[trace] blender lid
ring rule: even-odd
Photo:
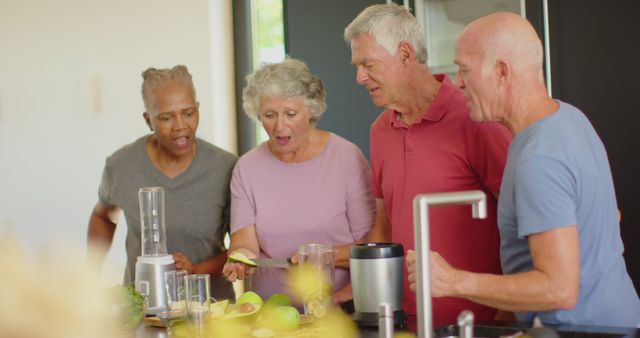
[[[355,259],[368,259],[387,258],[404,257],[404,250],[402,244],[392,243],[363,243],[361,244],[352,245],[350,249],[350,258]]]

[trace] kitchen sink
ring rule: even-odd
[[[599,326],[571,325],[554,325],[550,324],[545,326],[552,328],[558,332],[560,338],[640,338],[640,329],[636,328],[613,327]],[[474,326],[473,338],[497,338],[511,336],[519,332],[525,333],[531,327],[532,323],[514,322],[510,323],[494,321],[478,323]],[[459,329],[457,325],[439,326],[433,330],[434,334],[432,337],[437,338],[459,338]],[[370,328],[360,327],[360,338],[379,338],[378,327]],[[395,327],[396,332],[404,330],[406,331],[415,332],[416,328],[416,320],[415,316],[409,316],[405,326],[402,328]]]
[[[474,326],[474,332],[473,334],[474,338],[495,338],[503,336],[509,336],[514,334],[520,331],[527,331],[519,328],[510,327],[490,326],[479,326]],[[448,325],[450,326],[441,327],[434,329],[435,337],[440,338],[451,338],[459,336],[459,329],[457,325]]]
[[[478,326],[474,326],[474,338],[496,338],[504,336],[510,336],[518,332],[524,332],[528,329],[525,327],[509,327],[476,325]],[[575,331],[559,329],[557,331],[561,338],[616,338],[628,336],[624,333],[596,332],[584,331]],[[436,338],[457,338],[459,334],[458,326],[453,325],[437,328],[434,330]]]

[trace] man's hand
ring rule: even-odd
[[[414,292],[416,291],[416,277],[415,256],[415,252],[412,250],[407,250],[407,254],[405,259],[408,272],[408,278],[410,290]]]
[[[452,267],[446,261],[439,253],[432,251],[430,253],[431,295],[434,297],[438,297],[451,296],[451,288],[454,282],[457,270]],[[406,264],[408,272],[408,278],[410,290],[414,292],[416,291],[416,279],[417,275],[416,268],[416,258],[414,250],[407,250],[406,260]]]
[[[175,266],[176,270],[187,270],[190,275],[194,272],[194,266],[187,256],[182,253],[178,252],[173,254],[173,257],[175,262]]]
[[[456,283],[456,278],[457,270],[452,267],[439,253],[430,250],[430,255],[431,293],[432,297],[438,297],[453,296],[452,288]]]
[[[352,299],[353,299],[352,285],[350,283],[340,290],[337,291],[333,296],[333,303],[336,304],[340,304],[348,301]]]

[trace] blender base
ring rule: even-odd
[[[378,318],[379,314],[374,312],[354,312],[351,316],[356,323],[359,327],[378,327],[379,323]],[[407,314],[402,310],[397,310],[393,312],[394,322],[394,327],[398,328],[402,328],[406,326]]]
[[[154,257],[147,257],[139,256],[136,264],[135,279],[135,289],[143,295],[146,299],[147,304],[146,315],[154,315],[167,309],[167,297],[165,287],[165,272],[175,270],[173,258],[171,255],[163,255]]]

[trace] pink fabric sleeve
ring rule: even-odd
[[[373,225],[375,214],[375,204],[371,193],[370,176],[370,172],[368,164],[362,153],[357,148],[357,154],[353,157],[356,159],[355,164],[356,168],[352,171],[358,175],[352,180],[352,184],[348,187],[347,206],[347,215],[349,222],[349,227],[355,241],[359,240],[367,234]]]
[[[242,176],[241,162],[238,161],[233,171],[230,187],[231,193],[231,198],[230,233],[233,234],[235,232],[255,223],[255,206],[249,194],[250,187],[247,187],[243,181]]]

